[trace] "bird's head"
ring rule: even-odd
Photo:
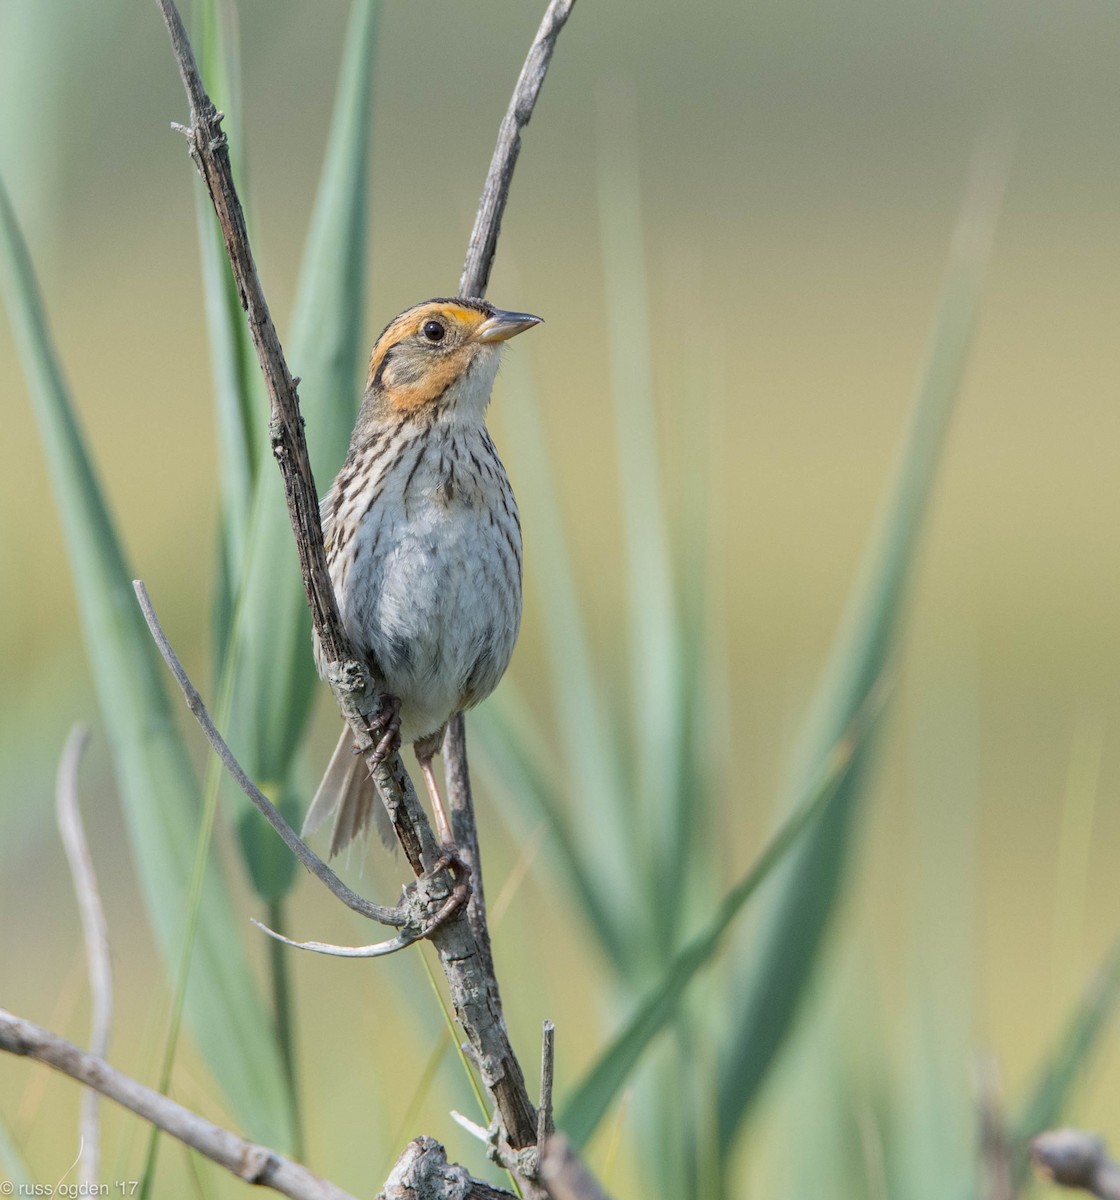
[[[415,305],[395,318],[380,335],[371,355],[365,407],[374,418],[433,418],[446,411],[481,417],[489,398],[504,341],[542,321],[531,314],[502,311],[480,299],[432,299]]]

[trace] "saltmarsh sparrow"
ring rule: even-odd
[[[409,308],[388,325],[373,348],[364,397],[345,462],[320,506],[329,568],[345,630],[391,697],[377,752],[384,758],[403,741],[412,742],[431,796],[440,840],[453,841],[431,765],[450,717],[489,696],[508,666],[520,623],[522,548],[518,510],[508,479],[484,421],[504,341],[541,322],[535,315],[500,311],[481,299],[432,299]],[[363,758],[356,756],[345,728],[303,825],[306,835],[334,813],[331,855],[346,846],[373,819],[387,842],[392,833]],[[317,642],[314,650],[321,674],[325,666]]]

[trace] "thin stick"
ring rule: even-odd
[[[89,731],[83,725],[75,725],[66,742],[59,765],[56,786],[56,815],[62,842],[68,861],[78,903],[85,945],[91,995],[91,1027],[90,1052],[103,1058],[108,1048],[113,1011],[112,983],[107,927],[95,873],[80,813],[77,789],[77,778],[81,757],[89,738]],[[97,1091],[91,1088],[84,1092],[81,1100],[79,1177],[82,1184],[95,1185],[99,1182],[100,1141],[99,1100]]]
[[[411,867],[418,876],[439,860],[439,848],[398,754],[385,764],[376,764],[375,745],[368,729],[381,709],[377,689],[342,628],[326,564],[316,492],[307,453],[296,390],[266,304],[249,245],[243,212],[235,189],[220,116],[204,88],[174,0],[157,0],[166,22],[191,107],[191,127],[185,131],[190,151],[211,195],[270,399],[272,445],[282,476],[316,637],[328,663],[327,680],[365,758]],[[458,910],[429,935],[439,954],[456,1014],[479,1061],[481,1076],[497,1108],[510,1146],[517,1151],[535,1146],[536,1116],[500,1010],[496,981],[488,973],[467,915]],[[441,871],[434,882],[451,892],[455,884],[448,871]]]
[[[521,132],[532,116],[557,41],[576,0],[550,0],[525,60],[501,126],[479,204],[459,284],[459,295],[482,297],[486,292],[514,171],[521,147]],[[466,748],[465,722],[462,713],[456,713],[449,722],[443,745],[448,800],[457,846],[472,872],[473,888],[468,905],[468,914],[489,978],[496,981],[486,915],[480,851]],[[500,1010],[500,999],[495,982],[494,1001]]]
[[[555,1042],[555,1025],[553,1021],[545,1019],[542,1028],[542,1054],[540,1102],[538,1110],[537,1139],[538,1152],[542,1151],[553,1131],[553,1093]]]
[[[110,1098],[207,1157],[246,1182],[266,1186],[294,1200],[356,1200],[350,1194],[268,1148],[248,1142],[116,1070],[98,1056],[87,1053],[48,1030],[0,1009],[0,1050],[38,1060]]]
[[[143,582],[135,579],[133,586],[149,629],[160,653],[181,688],[189,708],[200,724],[210,744],[231,776],[278,833],[303,866],[318,878],[337,897],[352,910],[381,924],[394,927],[406,925],[408,918],[404,910],[374,904],[355,893],[304,843],[270,801],[251,780],[236,759],[210,717],[205,705],[164,632]]]
[[[551,0],[526,58],[501,126],[477,213],[459,286],[459,295],[477,297],[485,296],[513,174],[521,147],[521,132],[532,116],[558,37],[574,6],[575,0]]]
[[[496,979],[487,915],[480,845],[475,816],[466,745],[465,725],[461,712],[449,721],[442,748],[445,770],[446,788],[451,815],[452,832],[459,855],[470,872],[472,893],[468,903],[467,912],[487,977]]]

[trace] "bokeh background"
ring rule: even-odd
[[[1014,154],[974,344],[937,483],[907,614],[899,683],[888,709],[846,891],[803,1017],[740,1142],[731,1195],[794,1195],[804,1160],[836,1136],[874,1163],[879,1135],[836,1063],[904,1084],[911,1126],[968,1119],[979,1056],[995,1055],[1009,1103],[1024,1093],[1117,932],[1120,758],[1120,471],[1120,276],[1119,11],[1103,3],[682,4],[579,0],[526,138],[489,295],[500,305],[542,313],[548,324],[511,348],[537,391],[581,598],[608,686],[624,688],[624,571],[609,337],[626,337],[630,314],[607,311],[597,184],[607,113],[625,112],[639,166],[647,285],[634,336],[650,335],[666,512],[679,513],[701,488],[712,633],[726,703],[713,713],[719,842],[709,873],[724,884],[741,874],[770,828],[792,745],[854,578],[906,424],[974,142],[995,119],[1014,128]],[[198,683],[213,686],[208,638],[217,478],[191,167],[169,121],[186,119],[186,105],[155,4],[4,0],[0,8],[0,167],[28,237],[73,393],[130,556]],[[0,320],[4,470],[0,474],[4,619],[0,624],[0,1005],[84,1041],[87,1010],[78,918],[52,817],[53,773],[70,722],[100,723],[82,648],[68,563],[9,325]],[[475,4],[386,3],[380,17],[373,108],[367,340],[409,302],[454,290],[494,136],[541,6],[488,0]],[[293,962],[311,1163],[364,1195],[408,1137],[427,1131],[473,1166],[480,1155],[445,1117],[461,1087],[451,1055],[408,1114],[443,1019],[416,960],[361,965],[302,956]],[[317,180],[347,17],[345,3],[239,0],[247,142],[259,263],[283,333]],[[619,1015],[604,998],[607,967],[567,907],[544,829],[501,816],[482,779],[480,805],[490,895],[514,888],[495,930],[515,1040],[533,1065],[540,1018],[558,1021],[560,1084],[579,1077]],[[170,999],[141,906],[103,738],[95,735],[81,784],[113,940],[117,998],[113,1062],[153,1079]],[[75,1156],[76,1087],[29,1065],[0,1059],[0,1112],[40,1179],[58,1179]],[[547,734],[552,712],[531,513],[526,512],[528,610],[510,679]],[[1120,1140],[1120,1051],[1110,1036],[1096,1050],[1070,1118]],[[624,1110],[591,1154],[619,1195],[637,1195],[637,1149]],[[354,942],[364,935],[306,881],[294,899],[299,935]],[[138,1122],[107,1112],[108,1178],[135,1178],[144,1146]],[[188,1042],[176,1068],[174,1095],[221,1118],[221,1098]],[[166,1145],[158,1195],[196,1195],[182,1151]],[[919,1106],[929,1072],[961,1094],[951,1118]],[[377,856],[351,872],[390,898],[400,869]],[[492,407],[497,442],[518,396],[507,371]],[[311,757],[328,755],[336,724],[324,694]],[[203,1167],[203,1195],[242,1193]],[[260,914],[242,886],[243,917]]]

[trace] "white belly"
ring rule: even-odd
[[[521,541],[513,499],[503,472],[476,473],[469,458],[457,458],[450,498],[445,487],[447,458],[437,453],[426,454],[413,474],[400,470],[400,481],[384,480],[371,506],[365,496],[353,496],[353,511],[365,513],[355,535],[330,566],[346,631],[401,702],[401,740],[411,742],[438,731],[453,713],[480,701],[492,692],[509,663],[519,627],[521,608]]]

